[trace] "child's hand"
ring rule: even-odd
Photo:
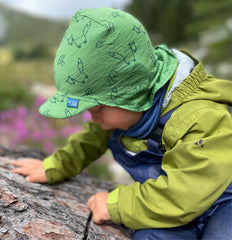
[[[37,159],[33,159],[25,158],[26,159],[19,160],[12,163],[15,166],[17,166],[17,168],[13,169],[12,172],[15,173],[21,174],[25,176],[26,176],[26,181],[31,182],[47,183],[48,182],[47,179],[43,166],[43,162],[41,160]]]
[[[100,192],[90,197],[87,203],[87,206],[92,213],[93,213],[93,217],[92,218],[95,223],[100,224],[104,222],[105,221],[110,220],[107,207],[107,200],[109,193],[107,192]]]

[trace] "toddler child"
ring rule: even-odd
[[[133,239],[218,239],[231,240],[232,204],[232,122],[228,107],[232,102],[232,81],[219,79],[206,73],[202,64],[187,53],[161,45],[153,47],[146,31],[140,22],[127,13],[109,8],[99,8],[97,9],[83,9],[74,14],[57,52],[54,65],[54,73],[57,92],[44,104],[40,107],[40,113],[46,116],[56,118],[68,118],[87,110],[91,113],[93,122],[87,122],[82,132],[71,135],[66,146],[62,147],[42,162],[35,159],[25,159],[14,162],[16,167],[13,172],[25,175],[28,182],[54,183],[62,181],[78,174],[93,161],[98,158],[110,147],[116,161],[126,169],[134,180],[132,185],[118,185],[112,192],[101,192],[94,195],[87,201],[87,206],[93,213],[93,220],[99,224],[109,220],[135,230]]]

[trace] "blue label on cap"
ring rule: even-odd
[[[67,107],[77,108],[78,106],[79,100],[77,99],[68,98],[67,103]]]

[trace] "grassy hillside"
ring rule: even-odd
[[[0,46],[28,46],[28,47],[36,45],[41,44],[41,43],[48,46],[54,46],[58,45],[60,41],[63,36],[64,32],[68,25],[68,23],[66,22],[49,20],[35,17],[26,14],[21,12],[18,12],[5,6],[2,4],[0,4]]]
[[[0,111],[3,110],[14,108],[21,104],[29,106],[33,103],[31,89],[35,83],[46,84],[54,84],[53,77],[53,61],[56,50],[60,42],[69,23],[65,22],[45,19],[32,16],[25,13],[14,10],[0,3],[0,87]]]

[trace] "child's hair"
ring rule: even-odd
[[[133,111],[145,111],[151,107],[155,93],[168,81],[175,71],[177,64],[177,59],[169,49],[163,45],[154,49],[151,43],[147,33],[142,24],[130,14],[110,8],[99,8],[97,9],[83,9],[74,14],[57,52],[54,65],[55,81],[57,89],[57,93],[48,100],[40,109],[40,113],[47,116],[58,118],[65,118],[70,117],[99,104],[118,107]]]

